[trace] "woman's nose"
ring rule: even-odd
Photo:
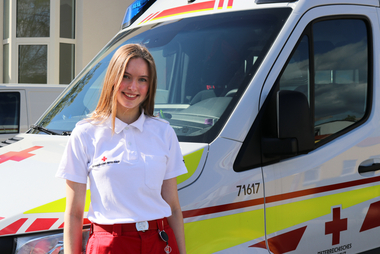
[[[136,80],[132,80],[129,84],[128,87],[130,90],[135,91],[136,91],[138,85]]]

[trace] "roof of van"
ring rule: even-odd
[[[358,5],[379,7],[380,0],[256,0],[252,1],[242,0],[155,0],[139,0],[149,4],[147,10],[143,13],[137,19],[131,26],[133,27],[151,23],[155,23],[174,20],[181,18],[218,13],[224,12],[235,11],[264,8],[289,7],[300,10],[307,10],[316,6],[344,4],[354,4]]]

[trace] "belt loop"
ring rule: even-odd
[[[114,224],[113,227],[113,236],[121,236],[122,234],[122,225],[120,224]]]
[[[160,230],[158,231],[163,231],[164,229],[164,219],[157,219],[156,222],[157,224],[157,228]]]

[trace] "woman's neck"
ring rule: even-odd
[[[125,108],[121,110],[118,109],[116,115],[117,118],[124,122],[128,124],[130,124],[134,122],[138,119],[141,114],[141,112],[139,108],[133,109],[127,109]]]

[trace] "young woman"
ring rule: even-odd
[[[85,202],[87,177],[89,179],[91,194],[91,203],[87,218],[91,221],[91,234],[87,246],[86,253],[106,254],[131,253],[182,253],[186,253],[182,212],[179,204],[176,177],[187,172],[175,133],[167,122],[153,116],[154,100],[157,85],[155,64],[153,58],[146,48],[137,44],[130,44],[121,47],[117,50],[111,60],[105,76],[103,87],[97,107],[90,118],[78,122],[72,133],[58,169],[57,176],[66,179],[66,189],[67,197],[64,230],[64,246],[65,254],[74,254],[81,253],[82,239],[82,225]]]

